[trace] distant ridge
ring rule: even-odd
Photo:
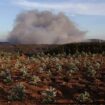
[[[51,52],[49,53],[61,53],[65,51],[65,52],[70,53],[68,52],[73,53],[75,53],[77,50],[81,52],[81,51],[90,52],[90,51],[93,52],[101,52],[105,51],[105,40],[97,39],[88,39],[84,40],[80,42],[68,43],[59,45],[55,44],[56,45],[52,44],[38,44],[40,45],[36,44],[15,44],[15,43],[13,44],[9,42],[0,42],[0,51],[13,52],[20,52],[26,54],[30,54],[28,53],[33,54],[38,53],[43,51],[43,52],[47,53]]]
[[[8,42],[0,42],[0,45],[7,45],[11,43]]]
[[[100,42],[105,42],[105,40],[99,39],[87,39],[80,42],[97,42],[102,43]]]
[[[50,45],[48,46],[57,45],[59,44],[21,44],[17,43],[5,42],[0,42],[0,45],[29,45],[42,46],[47,46]],[[99,39],[84,39],[84,40],[77,42],[71,42],[74,43],[82,43],[80,42],[84,43],[87,42],[85,43],[90,42],[101,42],[99,43],[104,42],[105,42],[105,40]],[[66,44],[62,44],[62,45],[71,44],[69,43],[64,43]]]

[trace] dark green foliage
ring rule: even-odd
[[[90,94],[86,91],[85,92],[80,94],[77,98],[77,100],[81,103],[91,103],[92,101]]]
[[[4,83],[11,83],[12,81],[11,73],[8,69],[6,70],[1,71],[0,76],[3,80]]]
[[[65,52],[68,56],[69,52],[70,54],[74,54],[78,52],[82,53],[80,52],[93,53],[103,53],[104,55],[105,47],[105,43],[103,42],[99,43],[101,42],[90,42],[88,43],[74,43],[62,45],[60,45],[46,51],[45,52],[53,54],[54,52],[55,54],[64,53]]]
[[[20,82],[19,84],[17,84],[9,91],[8,100],[9,100],[13,101],[11,100],[16,101],[14,100],[22,101],[24,99],[25,95],[25,89],[24,84],[23,86]]]

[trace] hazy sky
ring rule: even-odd
[[[63,12],[73,20],[78,26],[81,30],[87,31],[86,37],[89,38],[96,38],[105,39],[105,0],[0,0],[0,40],[5,39],[7,35],[8,32],[12,30],[16,16],[23,11],[31,10],[35,10],[36,9],[41,11],[48,10],[54,12],[54,13],[59,12]]]

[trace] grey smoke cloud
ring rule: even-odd
[[[46,11],[41,12],[37,11],[29,11],[22,13],[17,16],[15,25],[13,29],[10,33],[8,40],[8,41],[13,43],[30,44],[61,44],[68,43],[72,42],[79,41],[83,40],[85,33],[85,32],[79,30],[75,24],[66,16],[62,13],[54,14],[52,12]]]

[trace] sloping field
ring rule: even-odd
[[[51,105],[59,105],[57,104],[62,105],[62,104],[67,105],[76,104],[74,105],[83,104],[96,105],[96,104],[100,105],[104,105],[105,103],[105,58],[104,54],[78,53],[71,55],[72,54],[67,55],[63,54],[54,55],[54,56],[49,54],[47,55],[42,54],[42,55],[38,54],[34,56],[29,57],[23,54],[19,56],[19,53],[14,53],[1,52],[0,55],[0,105]]]

